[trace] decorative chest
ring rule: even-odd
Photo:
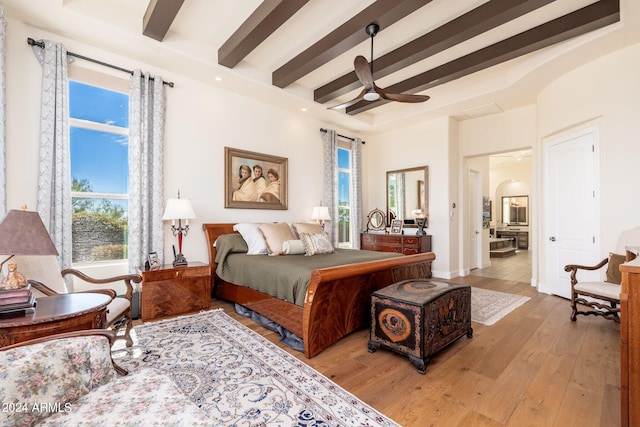
[[[373,293],[371,297],[371,332],[368,346],[369,352],[374,352],[381,346],[405,355],[418,367],[419,373],[424,374],[432,355],[465,334],[471,339],[473,332],[471,325],[471,288],[467,285],[457,285],[431,279],[412,279],[395,283]]]

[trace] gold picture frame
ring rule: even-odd
[[[260,209],[277,209],[284,210],[288,209],[288,159],[283,157],[225,147],[225,208]]]
[[[401,219],[393,219],[391,222],[390,234],[402,234],[403,224],[403,220]]]

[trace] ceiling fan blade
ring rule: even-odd
[[[366,89],[363,89],[356,98],[355,98],[351,100],[328,108],[333,110],[342,109],[346,108],[362,100],[364,95],[367,91]]]
[[[417,103],[424,102],[430,99],[430,97],[426,95],[403,94],[399,94],[391,93],[382,88],[376,86],[376,92],[378,92],[382,98],[387,100],[399,102],[410,103]]]
[[[365,89],[365,91],[369,91],[373,88],[374,84],[370,66],[366,59],[362,56],[357,56],[354,61],[354,66],[355,72],[358,78],[363,85]]]

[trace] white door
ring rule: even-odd
[[[470,170],[468,178],[468,193],[469,197],[468,201],[469,211],[467,226],[468,231],[469,265],[469,269],[475,269],[479,267],[478,261],[479,257],[478,253],[481,242],[480,234],[481,226],[479,223],[481,216],[479,208],[480,193],[479,189],[480,181],[478,171]]]
[[[597,165],[598,127],[591,127],[579,131],[567,133],[545,140],[546,153],[545,160],[545,184],[546,229],[543,235],[546,240],[546,288],[550,293],[570,299],[570,285],[569,274],[564,271],[564,265],[571,264],[593,265],[599,261],[598,228],[597,178],[598,172]],[[598,280],[600,272],[581,272],[580,280]]]

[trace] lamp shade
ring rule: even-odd
[[[11,255],[58,255],[58,252],[51,238],[42,221],[38,212],[22,210],[11,210],[5,217],[0,224],[0,254]]]
[[[329,212],[328,207],[324,206],[320,206],[318,207],[314,207],[312,213],[311,219],[316,220],[325,220],[330,221],[331,219]]]
[[[193,219],[197,218],[194,211],[189,199],[184,199],[178,198],[176,199],[168,199],[166,207],[162,219],[163,220]]]

